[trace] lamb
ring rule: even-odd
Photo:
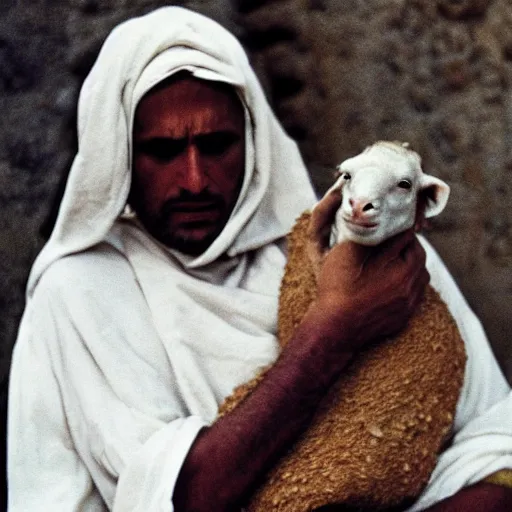
[[[423,173],[419,155],[408,148],[408,144],[380,141],[369,147],[362,154],[344,161],[338,168],[339,177],[327,193],[334,189],[342,189],[343,193],[342,205],[337,212],[333,229],[334,242],[338,243],[348,240],[365,245],[374,246],[414,225],[416,218],[416,208],[419,194],[427,195],[429,200],[424,213],[425,217],[431,217],[440,213],[446,205],[450,190],[447,184],[435,177]]]
[[[327,505],[340,504],[360,510],[380,510],[392,507],[403,508],[415,500],[427,483],[442,445],[449,438],[457,402],[463,381],[466,356],[462,339],[447,308],[433,288],[428,287],[425,298],[405,330],[398,335],[366,350],[359,355],[321,403],[308,429],[270,472],[246,509],[251,512],[307,512]],[[425,204],[424,217],[436,216],[445,208],[450,188],[439,179],[422,173],[420,156],[402,143],[380,141],[338,166],[339,177],[329,191],[339,187],[342,191],[342,203],[336,214],[331,236],[332,244],[348,240],[367,245],[377,245],[389,237],[413,226],[417,219],[418,205]],[[305,212],[298,220],[288,238],[289,257],[280,289],[278,335],[281,348],[286,345],[315,296],[316,272],[306,254],[306,233],[311,213]],[[237,388],[221,407],[218,414],[227,414],[249,394],[264,377],[264,371],[250,382]]]

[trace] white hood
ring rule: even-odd
[[[185,68],[199,78],[227,82],[235,86],[246,108],[246,176],[239,200],[226,227],[206,252],[196,258],[179,257],[187,268],[196,268],[210,263],[226,252],[231,256],[260,247],[285,235],[298,215],[315,201],[315,196],[296,144],[286,135],[270,109],[257,79],[239,42],[220,25],[206,17],[178,7],[166,7],[139,18],[132,19],[117,27],[106,40],[97,60],[82,88],[78,110],[78,152],[73,163],[55,227],[48,242],[34,264],[29,280],[28,293],[30,297],[41,276],[51,263],[62,257],[91,247],[103,240],[125,207],[130,186],[131,166],[131,138],[134,113],[138,102],[146,92],[163,79]]]

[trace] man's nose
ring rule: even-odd
[[[201,156],[197,147],[193,144],[189,144],[186,150],[186,154],[184,174],[184,188],[193,193],[200,193],[206,186],[207,181],[204,168],[201,164]]]

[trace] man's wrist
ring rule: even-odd
[[[338,312],[334,314],[321,304],[314,302],[295,331],[294,335],[281,356],[280,361],[286,364],[290,369],[298,374],[310,379],[314,376],[319,386],[323,388],[335,379],[351,359],[354,353],[355,336],[350,328],[346,326],[341,313]]]

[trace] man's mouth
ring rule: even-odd
[[[193,212],[209,212],[220,209],[218,203],[210,201],[188,201],[184,202],[177,202],[172,204],[168,209],[170,213]]]
[[[196,229],[209,229],[220,221],[223,215],[224,209],[224,204],[221,198],[211,194],[204,193],[195,195],[182,193],[180,197],[173,198],[166,201],[161,210],[158,223],[162,230],[170,230],[183,229],[187,230]]]
[[[166,207],[162,220],[167,226],[172,225],[176,229],[196,229],[210,226],[218,222],[222,215],[222,207],[218,202],[212,201],[176,201]]]

